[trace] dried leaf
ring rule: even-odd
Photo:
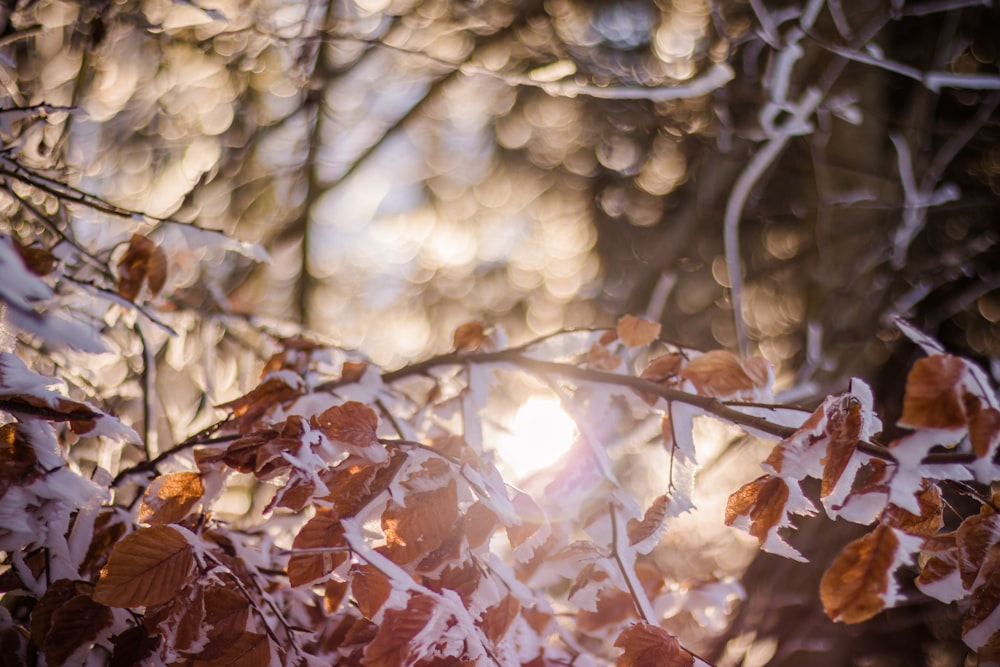
[[[1000,412],[993,408],[987,407],[971,413],[968,425],[970,442],[974,453],[981,458],[987,456],[995,447],[1000,436]]]
[[[177,522],[184,518],[202,497],[204,490],[200,474],[193,472],[178,472],[160,476],[151,483],[145,492],[139,511],[138,521],[151,524],[164,524]]]
[[[955,533],[958,551],[958,561],[963,585],[967,589],[971,589],[990,549],[1000,540],[1000,516],[987,511],[965,518]]]
[[[485,543],[491,537],[499,522],[496,514],[481,502],[477,501],[467,508],[463,517],[463,526],[469,547],[474,549]]]
[[[656,340],[662,327],[659,323],[635,317],[631,315],[626,315],[619,319],[616,329],[618,336],[627,347],[632,348],[643,346]]]
[[[959,386],[967,369],[966,362],[960,358],[949,355],[935,355],[917,360],[907,378],[902,415],[898,422],[900,426],[917,429],[922,428],[953,429],[964,427],[966,423],[966,417]]]
[[[245,596],[233,589],[225,586],[211,586],[205,590],[204,596],[205,618],[212,624],[209,631],[210,647],[225,646],[238,640],[246,628],[246,624],[250,611],[250,603]]]
[[[13,486],[30,484],[42,475],[41,471],[36,468],[37,458],[34,448],[22,438],[15,423],[10,423],[0,426],[0,498]]]
[[[323,433],[332,440],[339,441],[355,447],[362,448],[378,444],[377,428],[378,424],[378,417],[372,409],[359,402],[350,401],[341,405],[332,407],[323,412],[318,418],[318,424]]]
[[[832,620],[848,623],[857,623],[869,619],[885,607],[884,595],[889,591],[892,564],[895,560],[899,542],[892,528],[880,524],[874,531],[848,544],[833,562],[822,578],[820,586],[820,596],[825,611]]]
[[[260,419],[277,406],[300,395],[300,389],[289,385],[281,379],[275,377],[266,380],[246,395],[217,407],[224,410],[232,410],[237,428],[240,433],[247,433],[255,426]]]
[[[30,632],[32,641],[36,647],[42,648],[44,641],[52,626],[52,614],[70,600],[82,594],[87,594],[91,591],[82,584],[69,579],[59,579],[50,584],[43,595],[39,598],[32,611],[30,623]]]
[[[132,627],[117,635],[113,640],[113,651],[110,662],[108,667],[133,667],[137,665],[145,664],[147,660],[161,643],[161,637],[150,637],[141,624]]]
[[[662,384],[673,384],[677,377],[683,364],[683,356],[676,352],[660,356],[652,360],[642,372],[640,376],[643,379]]]
[[[349,588],[349,582],[345,581],[338,581],[334,579],[328,579],[324,586],[324,595],[323,597],[324,609],[327,614],[333,614],[338,610]]]
[[[417,594],[410,597],[405,610],[387,609],[382,623],[379,627],[375,637],[364,649],[364,663],[366,667],[398,667],[412,663],[418,656],[413,655],[415,647],[411,643],[424,629],[435,610],[436,604],[435,600],[429,596]]]
[[[520,611],[520,603],[513,595],[507,594],[501,601],[485,610],[480,619],[479,624],[486,636],[495,644],[503,638]]]
[[[129,301],[134,301],[138,295],[144,282],[148,285],[150,293],[154,297],[158,295],[164,286],[166,280],[167,262],[166,257],[162,250],[146,237],[139,234],[133,234],[127,249],[118,266],[118,294]]]
[[[835,424],[827,442],[825,455],[822,460],[823,468],[823,474],[821,488],[821,499],[829,496],[837,485],[856,449],[860,436],[862,423],[861,404],[857,401],[852,401],[844,417]]]
[[[661,530],[669,504],[669,497],[664,494],[655,499],[645,513],[642,520],[630,519],[627,525],[627,533],[630,545],[635,545],[649,538]]]
[[[613,371],[623,363],[621,358],[613,353],[606,347],[598,343],[594,343],[589,350],[588,355],[588,363],[590,367],[598,370],[609,371]]]
[[[42,649],[45,655],[47,664],[53,667],[64,664],[76,651],[87,645],[105,628],[113,623],[113,614],[107,606],[97,603],[88,595],[77,595],[53,611],[51,618],[51,627],[45,638]]]
[[[360,380],[370,365],[364,362],[359,362],[345,361],[342,366],[341,381],[346,382],[356,382]]]
[[[457,487],[454,479],[450,479],[446,486],[422,492],[412,492],[406,496],[404,507],[391,499],[382,515],[381,524],[386,537],[386,555],[396,563],[405,564],[439,548],[450,533],[458,520]]]
[[[515,549],[526,541],[537,532],[544,520],[544,513],[534,500],[527,494],[520,492],[514,492],[512,502],[521,520],[520,525],[506,526],[506,530],[511,547]]]
[[[14,246],[24,263],[27,269],[36,276],[44,276],[49,274],[54,268],[57,260],[51,251],[45,248],[37,246],[24,246],[16,239],[12,239],[14,242]]]
[[[883,523],[907,533],[927,537],[937,534],[943,525],[943,503],[940,489],[937,485],[925,482],[924,488],[917,495],[917,501],[921,510],[918,516],[893,504],[888,505],[882,519]]]
[[[956,532],[947,533],[925,539],[921,549],[923,564],[915,583],[922,592],[943,602],[949,603],[965,597],[966,592],[962,584],[958,566],[959,559]]]
[[[381,608],[389,597],[392,591],[392,584],[388,577],[372,565],[364,563],[352,565],[350,571],[351,591],[361,613],[365,618],[372,620],[376,614]]]
[[[764,475],[744,485],[728,498],[725,514],[725,523],[731,527],[739,516],[748,516],[751,521],[749,531],[750,535],[757,537],[760,543],[764,543],[770,530],[778,525],[785,513],[785,506],[789,497],[789,487],[783,479],[769,475]]]
[[[987,644],[1000,630],[1000,614],[996,614],[1000,601],[1000,546],[994,545],[988,552],[981,568],[980,574],[976,581],[978,585],[972,591],[969,608],[964,619],[962,629],[962,638],[969,647],[977,651]]]
[[[194,661],[193,667],[269,667],[271,663],[271,651],[270,642],[266,634],[260,634],[248,632],[242,632],[235,640],[225,646],[223,652],[209,659],[203,659],[199,658]]]
[[[314,517],[304,524],[293,541],[293,549],[315,549],[324,551],[313,553],[294,553],[289,559],[287,570],[290,584],[294,587],[311,583],[331,573],[334,569],[347,560],[347,543],[344,537],[344,529],[338,516],[333,512],[321,507]]]
[[[679,375],[693,384],[698,394],[720,398],[728,397],[752,390],[767,388],[769,373],[766,362],[748,360],[745,366],[735,354],[725,350],[715,350],[693,357],[681,371]],[[751,368],[749,373],[747,367]]]
[[[455,330],[453,336],[453,349],[458,352],[471,352],[480,350],[487,339],[487,334],[486,329],[483,323],[479,321],[471,321],[458,326]]]
[[[613,646],[623,648],[623,654],[618,658],[617,667],[694,667],[694,656],[682,647],[676,637],[659,627],[645,622],[640,622],[632,625],[620,633]]]
[[[157,525],[146,528],[141,528],[116,544],[98,582],[93,596],[95,601],[114,607],[133,607],[158,605],[170,600],[190,578],[194,564],[193,549],[183,534],[169,526]]]

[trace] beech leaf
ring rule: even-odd
[[[361,403],[352,400],[341,405],[332,407],[323,412],[318,418],[319,428],[332,440],[339,441],[355,447],[363,448],[377,444],[378,440],[377,434],[378,418],[376,414],[372,409]]]
[[[692,667],[694,663],[694,656],[680,645],[678,639],[660,627],[644,622],[636,623],[620,633],[613,646],[623,648],[623,653],[617,660],[616,667]]]
[[[897,557],[899,542],[895,532],[887,525],[878,525],[874,531],[848,544],[837,557],[825,573],[820,583],[820,596],[825,611],[832,620],[848,623],[859,623],[872,617],[885,607],[885,598],[891,584],[892,566]]]
[[[225,646],[223,651],[209,659],[196,659],[193,664],[194,667],[269,667],[271,663],[271,654],[270,643],[266,634],[260,634],[249,632],[243,632],[233,641]]]
[[[145,528],[141,528],[115,545],[94,591],[94,600],[112,607],[127,607],[152,606],[167,602],[190,580],[194,563],[193,548],[184,535],[170,526],[158,525]]]
[[[118,294],[129,301],[134,301],[141,289],[144,282],[148,285],[150,294],[154,297],[158,295],[164,286],[166,279],[167,262],[166,257],[162,250],[146,237],[139,234],[133,234],[127,249],[118,266]]]
[[[392,584],[388,577],[372,565],[366,563],[352,565],[350,572],[351,588],[352,595],[358,605],[358,609],[365,618],[372,620],[376,614],[389,597],[392,591]]]
[[[921,428],[956,429],[965,426],[966,418],[959,386],[967,368],[966,361],[950,355],[933,355],[918,360],[911,369],[907,378],[902,415],[898,422],[900,426],[917,429]]]
[[[347,559],[347,543],[344,537],[344,528],[336,514],[322,507],[300,530],[293,541],[293,549],[305,549],[330,550],[314,553],[293,553],[289,560],[287,570],[290,584],[294,587],[311,583],[329,574]],[[334,549],[345,549],[339,552]]]
[[[107,606],[97,603],[88,595],[77,595],[55,610],[51,616],[51,627],[45,638],[43,649],[48,665],[53,666],[64,664],[76,651],[92,641],[100,631],[112,624],[113,614]]]
[[[643,319],[630,315],[626,315],[619,319],[616,329],[618,336],[627,347],[631,348],[643,346],[656,340],[662,327],[659,323]]]
[[[480,620],[480,626],[485,634],[492,642],[497,643],[502,639],[517,616],[520,610],[520,604],[513,595],[507,594],[501,601],[485,610]]]
[[[669,498],[665,495],[661,495],[654,500],[643,516],[642,520],[630,519],[627,524],[627,533],[630,545],[633,546],[650,538],[661,531],[669,504]]]
[[[164,524],[177,522],[184,518],[195,504],[202,498],[204,491],[200,473],[192,472],[178,472],[160,476],[151,483],[145,492],[139,511],[138,521],[151,524]]]
[[[755,390],[761,390],[768,387],[770,374],[766,361],[754,359],[742,363],[736,355],[726,350],[714,350],[692,358],[680,372],[681,377],[691,382],[700,395],[724,398]]]

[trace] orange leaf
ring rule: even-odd
[[[758,538],[761,545],[766,541],[768,532],[781,521],[789,495],[789,488],[782,478],[769,475],[764,475],[744,485],[730,496],[727,502],[725,517],[725,525],[732,525],[738,516],[748,516],[751,520],[749,534]]]
[[[966,416],[959,390],[959,384],[967,369],[965,360],[949,355],[935,355],[917,360],[908,376],[904,398],[903,413],[898,422],[900,426],[912,428],[926,428],[955,429],[965,426]]]
[[[825,611],[832,620],[848,623],[857,623],[869,619],[883,609],[885,603],[883,596],[889,589],[891,573],[890,569],[895,559],[899,541],[892,529],[885,525],[878,525],[874,531],[848,544],[833,562],[822,578],[820,586],[820,596]]]
[[[318,418],[318,424],[323,433],[333,440],[343,442],[352,446],[362,448],[377,444],[378,440],[377,432],[378,418],[374,410],[358,402],[350,401],[341,405],[332,407],[323,412]]]
[[[118,294],[129,301],[134,301],[138,295],[144,282],[148,285],[150,293],[155,298],[165,285],[167,265],[166,257],[162,250],[146,237],[139,234],[133,234],[128,247],[118,266]]]
[[[504,636],[520,611],[520,605],[516,598],[508,593],[501,601],[485,610],[480,619],[480,626],[487,637],[494,643],[499,642]]]
[[[438,548],[452,531],[458,519],[457,490],[455,479],[450,479],[446,486],[427,491],[409,493],[405,499],[406,505],[402,506],[391,499],[382,515],[381,524],[386,537],[386,555],[396,563],[405,564]]]
[[[200,474],[193,472],[180,472],[163,475],[157,478],[147,488],[140,506],[138,518],[140,522],[152,524],[164,524],[177,522],[184,518],[203,495],[204,489]]]
[[[713,350],[693,358],[680,372],[681,377],[691,382],[700,395],[716,397],[726,397],[746,391],[766,388],[769,376],[768,365],[762,360],[751,359],[742,364],[737,356],[727,350]]]
[[[658,496],[646,511],[642,520],[630,519],[627,525],[627,533],[630,544],[634,546],[650,537],[661,529],[669,504],[669,498],[665,495]]]
[[[372,565],[365,563],[352,565],[350,571],[351,589],[352,595],[357,603],[358,609],[364,617],[371,620],[388,599],[392,590],[392,584],[388,577]]]
[[[634,624],[619,634],[613,646],[623,648],[623,654],[618,658],[617,667],[692,667],[694,663],[694,656],[682,647],[676,638],[660,627],[644,622]]]
[[[194,564],[193,549],[183,534],[171,527],[162,524],[145,528],[141,528],[116,544],[94,592],[94,600],[112,607],[133,607],[158,605],[170,600],[190,578]]]
[[[823,470],[821,489],[821,497],[824,498],[831,494],[839,481],[856,449],[860,436],[862,423],[861,404],[857,401],[852,401],[845,416],[833,428],[826,446],[826,453],[822,460]]]
[[[632,348],[642,346],[652,342],[658,338],[662,326],[659,323],[635,317],[631,315],[626,315],[619,319],[616,329],[618,336],[627,347]]]
[[[315,553],[295,553],[289,559],[287,570],[290,583],[293,587],[311,583],[329,574],[347,559],[347,544],[344,538],[344,530],[339,518],[331,511],[322,507],[300,530],[293,541],[293,549],[312,549],[329,550]],[[341,548],[345,551],[335,550]]]

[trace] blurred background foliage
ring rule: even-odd
[[[300,332],[343,344],[390,368],[448,348],[455,325],[474,318],[501,324],[514,342],[562,328],[608,326],[624,311],[660,320],[666,337],[698,349],[741,346],[733,311],[733,273],[742,278],[741,326],[749,347],[775,364],[782,398],[810,406],[855,374],[874,380],[889,424],[914,350],[892,328],[900,316],[1000,374],[1000,158],[997,69],[1000,10],[973,1],[501,0],[144,0],[100,1],[4,0],[0,4],[0,206],[4,229],[24,246],[50,250],[59,263],[51,278],[65,307],[102,327],[119,349],[75,364],[72,351],[39,350],[38,360],[79,389],[134,413],[155,452],[157,436],[174,442],[215,417],[210,408],[251,386],[276,337]],[[168,283],[152,312],[115,301],[112,267],[137,225],[168,253]],[[736,209],[739,266],[725,258],[726,208]],[[815,648],[784,637],[771,665]],[[820,101],[797,127],[794,112],[814,91]],[[904,662],[931,639],[890,652]],[[957,664],[946,642],[933,664]],[[752,636],[736,637],[764,656]],[[249,243],[267,250],[266,263]]]

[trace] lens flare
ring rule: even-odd
[[[556,398],[533,397],[523,404],[517,411],[506,432],[500,434],[497,443],[497,453],[502,465],[510,471],[515,479],[522,479],[553,464],[570,449],[577,435],[575,423],[563,410]]]

